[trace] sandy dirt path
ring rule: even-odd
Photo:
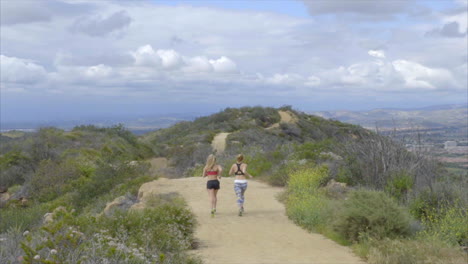
[[[295,118],[292,116],[290,112],[282,111],[278,111],[278,113],[279,113],[281,117],[281,121],[279,122],[284,122],[289,123],[296,122]]]
[[[293,116],[289,111],[283,111],[279,110],[278,112],[281,118],[279,123],[276,123],[267,128],[268,129],[278,128],[281,122],[282,123],[296,123],[297,121],[297,117]]]
[[[341,246],[321,235],[309,233],[297,226],[286,217],[284,206],[275,198],[283,189],[274,187],[255,181],[250,181],[246,194],[245,214],[241,218],[237,214],[236,198],[234,194],[232,178],[222,178],[221,183],[221,189],[218,194],[218,205],[216,217],[210,218],[210,206],[206,189],[206,180],[199,177],[178,179],[161,179],[144,184],[140,190],[140,196],[143,200],[151,193],[161,193],[176,192],[182,195],[197,218],[199,224],[195,235],[200,244],[198,249],[193,252],[200,256],[206,264],[338,264],[352,264],[363,263],[358,257],[354,256],[349,248]]]
[[[218,133],[214,138],[212,142],[212,147],[218,154],[224,152],[226,145],[226,140],[227,136],[231,133]]]

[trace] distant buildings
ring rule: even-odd
[[[406,144],[406,148],[408,151],[415,152],[429,152],[435,148],[434,144]]]
[[[447,149],[455,147],[457,147],[457,142],[455,141],[446,141],[444,144],[444,148]]]

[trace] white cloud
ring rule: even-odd
[[[381,59],[385,58],[385,54],[383,50],[369,50],[368,53],[371,56],[378,58],[383,58]]]
[[[279,85],[279,84],[284,85],[302,85],[305,81],[304,77],[298,74],[291,73],[287,73],[283,74],[279,73],[275,74],[271,77],[264,79],[268,83]]]
[[[184,69],[185,71],[190,72],[210,72],[214,71],[213,65],[210,63],[209,59],[203,56],[199,56],[188,59],[186,63],[187,65]]]
[[[237,72],[237,67],[236,63],[224,55],[217,59],[209,59],[203,56],[196,56],[192,58],[183,56],[174,50],[167,50],[161,49],[155,51],[150,44],[145,46],[139,47],[136,51],[130,52],[135,60],[135,65],[160,68],[163,70],[181,70],[187,72],[206,72],[229,73],[233,73]]]
[[[183,63],[182,57],[175,51],[173,50],[159,50],[155,53],[160,57],[162,66],[166,69],[172,69],[179,68]]]
[[[209,59],[209,63],[212,65],[215,72],[226,73],[235,73],[237,70],[237,66],[234,61],[233,61],[227,57],[223,56],[218,59],[210,60]]]
[[[92,78],[106,78],[111,76],[112,74],[112,68],[108,66],[102,64],[98,64],[100,65],[93,66],[86,68],[85,69],[83,73],[85,77]]]
[[[160,55],[155,52],[151,46],[151,45],[140,46],[136,51],[130,53],[135,58],[135,64],[139,66],[157,66],[161,65],[162,61]]]
[[[10,83],[33,84],[43,81],[47,78],[47,73],[43,66],[37,64],[28,60],[19,58],[0,55],[0,65],[1,73],[0,75],[2,83]]]
[[[399,73],[404,77],[406,86],[409,88],[437,89],[447,89],[454,88],[455,83],[452,74],[448,70],[442,69],[433,69],[423,65],[413,62],[405,60],[397,60],[392,62],[392,64]]]
[[[343,23],[343,17],[353,15],[362,17],[361,22],[367,19],[385,20],[408,11],[403,2],[367,3],[363,1],[307,1],[313,17],[297,17],[251,10],[235,10],[190,5],[164,5],[156,1],[83,1],[79,4],[95,5],[93,9],[68,15],[59,15],[56,9],[48,9],[51,15],[44,19],[34,20],[18,16],[6,26],[2,26],[2,53],[31,60],[21,59],[20,67],[29,69],[9,76],[10,81],[27,79],[25,75],[29,71],[31,80],[43,76],[54,89],[92,94],[105,91],[109,94],[129,95],[138,92],[143,95],[157,93],[201,94],[205,91],[227,92],[234,87],[240,91],[256,90],[259,94],[276,95],[278,91],[288,90],[292,97],[303,98],[317,91],[327,91],[341,97],[348,93],[382,92],[379,96],[396,90],[411,93],[455,89],[451,94],[459,94],[460,88],[466,88],[466,67],[459,67],[466,59],[466,38],[421,38],[424,33],[435,28],[441,29],[448,23],[457,23],[462,29],[463,15],[453,14],[429,19],[422,24],[404,16],[394,23]],[[453,33],[454,26],[447,26],[443,32]],[[70,0],[66,4],[76,6],[76,1]],[[70,27],[81,34],[72,34]],[[98,36],[114,36],[124,31],[116,38]],[[7,70],[2,66],[2,76]],[[2,88],[6,78],[2,77]]]

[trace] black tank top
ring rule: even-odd
[[[241,169],[242,162],[241,164],[237,163],[236,162],[237,168],[237,172],[236,170],[235,175],[245,175],[243,171]]]

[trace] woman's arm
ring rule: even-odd
[[[203,170],[203,175],[201,176],[206,177],[207,176],[206,173],[206,167],[204,167]]]
[[[247,164],[245,164],[245,166],[243,170],[244,175],[248,176],[249,178],[253,178],[253,176],[248,173],[247,172]]]
[[[218,179],[221,179],[222,168],[219,164],[218,167]]]
[[[234,173],[234,168],[235,170],[234,164],[233,164],[230,169],[229,174],[229,175],[233,175]]]

